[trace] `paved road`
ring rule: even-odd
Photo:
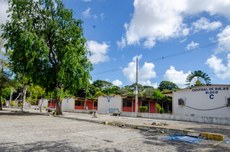
[[[159,124],[167,124],[158,126],[162,128],[167,128],[178,129],[178,130],[182,129],[199,131],[204,132],[219,133],[225,135],[226,138],[230,138],[230,126],[228,125],[222,125],[208,124],[192,122],[178,121],[168,120],[154,119],[135,117],[121,117],[123,116],[118,117],[114,116],[106,115],[99,114],[97,118],[92,118],[92,115],[87,114],[77,113],[64,112],[63,118],[64,117],[73,118],[77,118],[85,120],[100,121],[110,121],[121,122],[130,124],[143,125],[151,125],[153,122]]]
[[[212,146],[218,142],[214,141],[203,141],[199,144],[191,144],[165,140],[165,135],[163,135],[148,131],[143,131],[132,129],[122,128],[111,126],[87,122],[42,115],[30,114],[24,114],[4,112],[0,114],[0,152],[11,151],[41,151],[45,152],[50,151],[104,151],[108,152],[137,151],[171,152],[182,151],[199,151],[203,150],[214,151],[229,151],[229,144],[221,144],[215,147]]]

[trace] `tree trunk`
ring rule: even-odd
[[[23,86],[23,93],[22,91],[23,100],[21,110],[22,112],[24,108],[24,104],[26,103],[26,95],[27,89],[27,85]]]
[[[4,110],[2,108],[2,97],[0,97],[0,110]]]
[[[58,115],[62,115],[61,104],[60,96],[58,92],[59,92],[60,88],[57,87],[55,91],[56,107],[56,113],[54,114]]]
[[[11,88],[10,98],[9,103],[9,107],[11,107],[12,98],[13,94],[13,88]]]
[[[39,106],[40,112],[41,114],[42,111],[42,105],[44,101],[43,97]]]
[[[56,103],[56,115],[62,115],[61,104],[60,98],[57,98]]]

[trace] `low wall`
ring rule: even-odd
[[[169,114],[165,114],[147,113],[138,113],[138,116],[136,113],[132,112],[121,112],[121,116],[133,117],[140,116],[138,117],[149,118],[155,119],[172,120],[182,121],[197,122],[202,123],[215,124],[230,125],[230,117],[218,118],[220,117],[207,117],[189,116],[177,115]]]
[[[92,113],[97,111],[95,110],[75,110],[77,109],[73,110],[69,109],[64,109],[63,112],[68,112],[81,113],[91,114]]]

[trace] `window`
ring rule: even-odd
[[[75,100],[75,106],[84,106],[84,101],[79,101]]]
[[[123,100],[123,107],[132,107],[132,101],[130,100]]]
[[[149,106],[149,102],[145,100],[143,101],[142,102],[142,106],[147,106],[148,107]]]

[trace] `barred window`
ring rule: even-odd
[[[132,107],[132,101],[130,100],[123,100],[123,107]]]

